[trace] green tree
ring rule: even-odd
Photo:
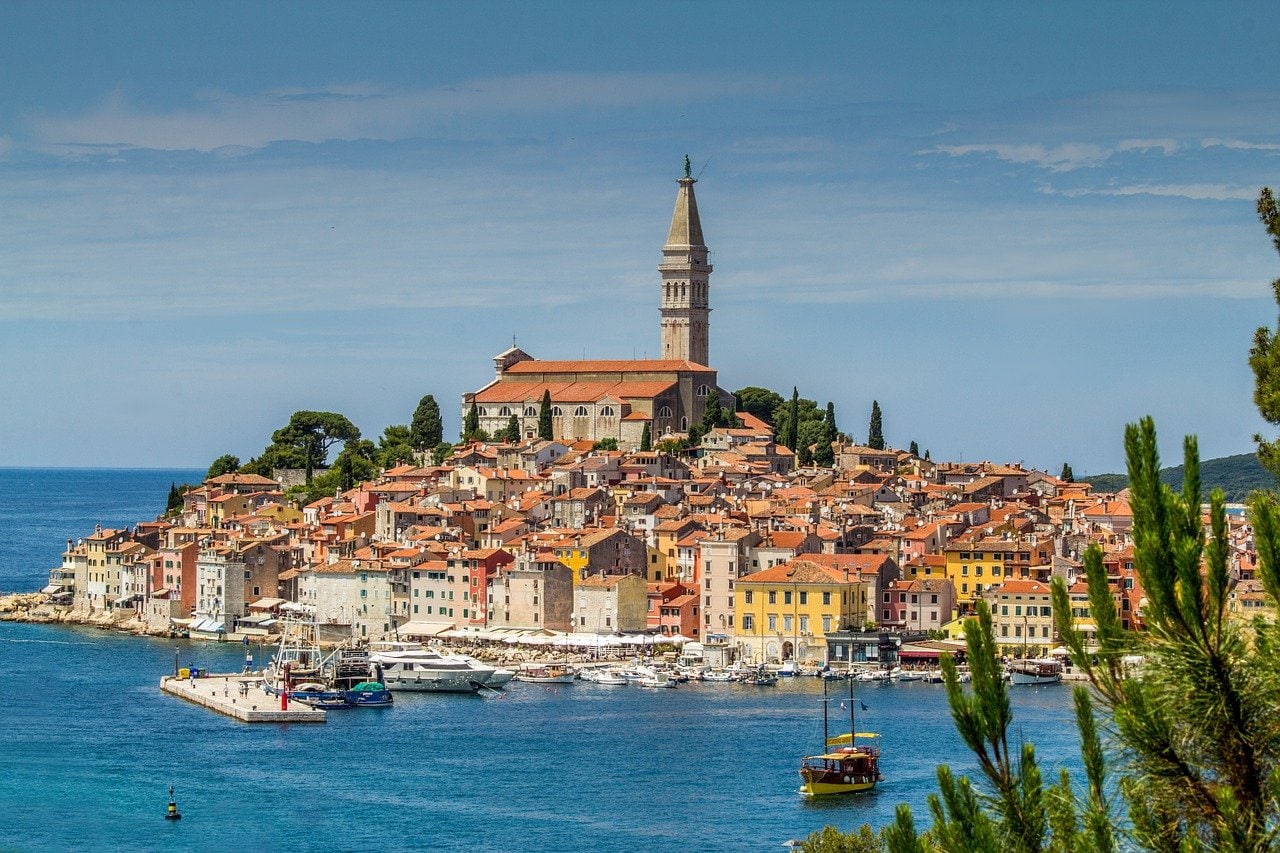
[[[477,404],[473,401],[468,409],[464,419],[463,432],[462,437],[464,441],[476,440],[476,438],[481,432],[479,424],[479,416]]]
[[[800,853],[882,853],[885,849],[883,839],[867,824],[863,824],[857,831],[848,834],[842,833],[830,825],[807,836],[799,848]]]
[[[1256,330],[1249,357],[1249,364],[1255,379],[1254,401],[1260,414],[1269,424],[1280,425],[1280,335],[1264,326]],[[1280,211],[1270,188],[1264,187],[1260,193],[1257,205],[1258,214],[1276,250],[1280,252]],[[1257,454],[1262,465],[1275,476],[1280,477],[1280,440],[1267,441],[1260,434],[1256,434]],[[1280,307],[1280,278],[1272,282],[1273,297]]]
[[[552,404],[551,397],[549,389],[545,389],[540,405],[538,419],[538,429],[537,434],[540,439],[549,441],[553,439]]]
[[[180,490],[176,483],[171,482],[166,503],[166,509],[165,514],[169,515],[181,509],[183,505],[183,494],[186,489]]]
[[[206,480],[238,471],[241,465],[240,459],[236,456],[229,454],[224,454],[213,461],[210,466],[206,475]]]
[[[1090,685],[1073,690],[1086,784],[1077,789],[1064,769],[1056,785],[1045,787],[1030,743],[1017,747],[1008,740],[1013,715],[997,658],[990,611],[983,601],[964,629],[973,686],[964,691],[949,655],[942,662],[955,727],[976,758],[983,777],[981,786],[938,767],[939,793],[928,798],[933,827],[917,834],[910,808],[902,804],[884,836],[890,851],[960,850],[1113,851],[1118,849],[1263,851],[1275,849],[1280,822],[1280,682],[1273,658],[1280,649],[1280,625],[1258,617],[1248,624],[1229,615],[1231,544],[1221,490],[1210,495],[1207,536],[1201,505],[1198,450],[1194,437],[1184,441],[1184,479],[1180,493],[1160,483],[1155,424],[1147,418],[1126,428],[1125,441],[1133,516],[1134,563],[1146,597],[1141,634],[1124,627],[1098,546],[1090,546],[1085,555],[1089,615],[1097,630],[1089,639],[1075,627],[1072,602],[1062,578],[1051,580],[1054,618],[1064,644]],[[1273,493],[1258,494],[1251,505],[1261,583],[1273,606],[1280,598],[1280,507]],[[1141,676],[1133,677],[1128,663],[1141,659]],[[1118,784],[1107,782],[1110,770],[1118,770]],[[1115,746],[1104,751],[1103,730]],[[1095,698],[1107,714],[1094,716]]]
[[[1069,463],[1064,462],[1062,468],[1059,479],[1069,483],[1074,482],[1074,475],[1071,467]]]
[[[427,394],[420,401],[411,419],[409,444],[416,450],[425,451],[438,445],[443,439],[443,425],[439,407],[432,394]]]
[[[701,422],[704,435],[717,426],[726,426],[731,413],[726,413],[723,408],[718,395],[713,393],[707,400]]]
[[[836,423],[834,403],[828,402],[822,423],[819,437],[814,445],[813,460],[815,464],[828,467],[833,466],[835,461],[833,443],[840,437]]]
[[[785,402],[784,398],[775,392],[764,388],[753,386],[749,386],[735,391],[736,411],[748,413],[775,427],[773,420],[774,411]]]
[[[652,450],[652,440],[650,424],[647,420],[643,425],[639,446],[639,450],[643,452],[648,452]]]
[[[610,451],[614,451],[618,450],[618,446],[617,439],[612,437],[607,437],[596,442],[593,447],[593,450]]]
[[[914,439],[910,443],[908,452],[914,457],[919,458],[919,448],[917,443]]]
[[[400,464],[413,464],[416,460],[416,449],[413,445],[412,431],[411,427],[403,425],[388,425],[380,436],[377,450],[376,461],[381,468],[390,468]]]
[[[432,450],[432,458],[435,465],[441,465],[455,450],[455,446],[447,442],[439,442]]]
[[[872,449],[881,450],[885,449],[885,442],[882,429],[882,416],[878,401],[874,400],[871,412],[868,433],[867,446]]]
[[[307,483],[311,481],[314,469],[325,465],[330,449],[336,443],[360,439],[360,431],[343,414],[303,410],[293,413],[288,424],[272,433],[272,442],[261,455],[245,466],[245,470],[270,476],[272,468],[305,468]]]
[[[519,420],[515,414],[512,414],[505,429],[500,434],[500,438],[504,441],[511,444],[515,444],[519,443],[521,435]]]

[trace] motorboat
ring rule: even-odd
[[[923,681],[926,676],[925,672],[917,670],[898,670],[897,681],[902,682]]]
[[[856,673],[854,679],[860,682],[887,682],[892,680],[892,675],[891,671],[883,669],[865,669]]]
[[[804,756],[799,771],[802,782],[799,793],[809,796],[819,796],[865,792],[871,790],[882,778],[878,768],[880,753],[877,733],[856,731],[855,704],[852,679],[850,679],[848,702],[850,732],[832,737],[829,733],[829,699],[825,680],[823,694],[823,754]]]
[[[1019,685],[1034,685],[1056,683],[1061,682],[1063,669],[1061,662],[1052,658],[1016,660],[1009,665],[1007,670],[1012,684]]]
[[[605,668],[584,670],[579,673],[579,679],[591,683],[607,686],[624,686],[629,683],[627,679],[611,669]]]
[[[271,696],[287,695],[289,699],[315,708],[330,709],[361,707],[384,707],[392,704],[392,695],[383,683],[381,671],[364,650],[351,646],[341,646],[325,658],[320,648],[314,616],[309,620],[298,616],[284,618],[280,645],[263,672],[262,689]]]
[[[753,671],[749,671],[745,676],[740,679],[744,684],[759,686],[776,686],[778,682],[778,678],[777,674],[767,669],[762,665]]]
[[[786,660],[781,665],[777,673],[778,677],[794,677],[802,674],[802,671],[795,660]]]
[[[577,678],[576,672],[571,666],[560,664],[547,664],[545,665],[526,665],[516,672],[515,679],[524,682],[551,684],[572,684]]]
[[[495,671],[493,667],[477,663],[460,656],[446,654],[418,643],[394,641],[379,641],[370,645],[369,659],[380,667],[386,687],[393,691],[455,693],[471,693],[490,687],[487,683]]]
[[[637,682],[638,686],[649,688],[675,688],[678,683],[665,672],[655,671],[651,670],[649,674],[642,678]]]
[[[706,682],[726,683],[736,681],[737,677],[732,673],[722,669],[714,669],[703,673],[702,680]]]

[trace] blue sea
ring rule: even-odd
[[[255,850],[735,851],[770,850],[830,823],[845,829],[890,823],[899,801],[911,804],[919,826],[928,825],[925,797],[934,790],[937,763],[973,775],[975,764],[953,730],[942,686],[913,683],[858,688],[859,726],[882,732],[884,782],[872,794],[823,802],[798,796],[797,758],[821,745],[821,684],[814,678],[786,679],[776,688],[691,683],[674,690],[513,684],[500,696],[398,696],[395,707],[332,713],[325,725],[244,725],[161,694],[157,684],[175,662],[220,671],[239,670],[245,651],[241,645],[150,640],[90,629],[0,623],[0,849]],[[40,589],[69,537],[152,518],[163,504],[170,482],[196,481],[203,472],[0,469],[0,590]],[[1055,780],[1059,764],[1076,771],[1080,760],[1067,687],[1016,688],[1014,739],[1034,741],[1046,780]],[[168,786],[174,786],[183,821],[163,821]],[[249,649],[260,663],[271,651],[254,646]]]

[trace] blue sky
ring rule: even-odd
[[[1053,470],[1069,460],[1077,473],[1119,470],[1123,423],[1154,414],[1171,463],[1184,433],[1198,434],[1204,457],[1246,452],[1259,429],[1246,357],[1254,327],[1276,322],[1269,286],[1280,264],[1253,212],[1258,188],[1280,182],[1280,88],[1268,63],[1280,15],[1274,4],[941,4],[61,3],[0,3],[0,274],[0,465],[202,466],[221,453],[254,456],[296,408],[343,411],[370,437],[409,418],[420,396],[433,392],[456,429],[460,394],[489,380],[492,357],[512,340],[540,358],[654,356],[658,345],[658,265],[684,154],[701,174],[697,195],[713,259],[711,359],[727,389],[756,384],[835,403],[841,429],[864,438],[872,399],[880,401],[890,443],[917,441],[935,457],[1016,461]]]

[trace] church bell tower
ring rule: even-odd
[[[661,309],[662,359],[685,360],[701,365],[709,364],[709,278],[712,268],[708,261],[708,249],[705,245],[693,187],[697,180],[691,176],[690,160],[685,156],[685,175],[678,180],[679,187],[668,238],[662,250],[663,259],[659,266],[662,288]]]

